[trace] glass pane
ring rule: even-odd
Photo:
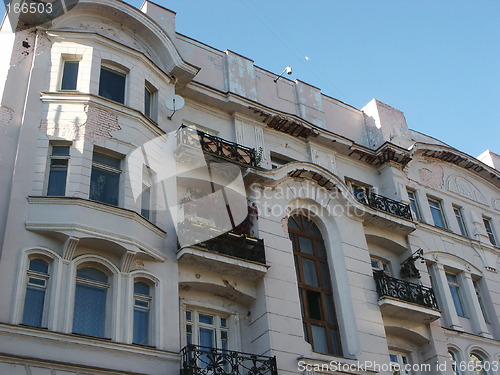
[[[330,334],[333,347],[333,354],[341,356],[342,354],[340,342],[338,331],[335,329],[330,329]]]
[[[453,301],[458,315],[461,316],[465,317],[465,313],[464,312],[458,287],[453,285],[449,284],[449,286]]]
[[[186,311],[186,319],[187,321],[191,321],[192,319],[192,312],[190,311]]]
[[[66,185],[67,175],[67,167],[53,167],[53,165],[50,169],[47,192],[47,196],[65,196]],[[63,160],[67,164],[67,160]]]
[[[303,299],[302,289],[300,288],[298,288],[299,297],[301,310],[302,316],[305,316],[305,313]]]
[[[336,323],[336,318],[334,306],[332,296],[328,295],[325,296],[326,302],[327,314],[328,318],[328,322],[332,324]]]
[[[90,191],[89,199],[112,205],[118,205],[119,179],[120,178],[119,174],[96,167],[92,167]]]
[[[79,278],[106,283],[108,282],[108,276],[102,272],[94,268],[88,267],[84,267],[86,268],[82,268],[78,269],[77,273],[77,277]]]
[[[148,219],[150,218],[150,210],[151,192],[151,188],[144,185],[143,184],[143,189],[141,199],[141,215]]]
[[[30,284],[34,284],[36,286],[45,287],[46,283],[46,280],[44,279],[37,278],[33,277],[29,277],[28,282]]]
[[[134,305],[142,310],[149,309],[149,303],[148,301],[140,300],[136,299],[134,302]]]
[[[105,336],[106,301],[106,289],[88,285],[77,283],[76,288],[73,325],[73,332],[83,334],[101,337]]]
[[[47,262],[41,259],[31,259],[29,265],[29,270],[33,271],[47,274],[48,272],[48,266],[49,266]]]
[[[138,282],[134,283],[134,293],[149,296],[150,294],[150,286],[145,283],[141,282]]]
[[[320,293],[311,291],[307,291],[306,294],[307,294],[307,298],[309,311],[309,318],[311,319],[318,320],[322,320],[321,307],[321,297]]]
[[[68,156],[70,155],[69,150],[70,152],[70,146],[54,146],[56,145],[52,146],[52,155],[63,156]]]
[[[325,327],[312,325],[311,328],[312,328],[313,342],[314,351],[324,353],[329,353],[327,340],[326,329]]]
[[[124,104],[125,88],[125,82],[126,76],[123,74],[113,70],[102,67],[101,68],[99,87],[99,95],[112,100]]]
[[[22,324],[32,326],[41,327],[42,323],[43,312],[45,295],[45,289],[27,286],[23,313]]]
[[[308,233],[309,233],[316,236],[320,237],[322,236],[320,231],[316,224],[315,225],[312,221],[308,220],[308,225],[310,222],[311,226],[309,228]]]
[[[79,63],[78,61],[65,61],[64,64],[62,80],[61,87],[62,90],[76,90],[77,86],[77,82]]]
[[[323,241],[316,241],[316,245],[318,252],[319,256],[323,258],[326,258],[326,252],[325,247]]]
[[[117,158],[104,154],[98,152],[94,152],[93,155],[93,163],[96,163],[111,167],[112,168],[116,168],[114,169],[120,170],[121,159]]]
[[[294,218],[296,218],[296,216],[292,216],[294,217],[290,217],[288,221],[288,226],[291,230],[292,229],[299,231],[300,229],[296,222],[295,222]]]
[[[299,236],[299,247],[300,247],[299,251],[305,253],[305,254],[314,255],[312,240],[309,238]]]
[[[331,283],[328,267],[329,266],[325,263],[320,263],[321,267],[322,281],[322,286],[324,289],[331,290]]]
[[[316,267],[316,263],[314,260],[306,259],[303,258],[302,260],[304,279],[304,283],[312,286],[319,287],[319,283],[318,278]]]
[[[133,337],[133,342],[137,344],[141,344],[145,345],[149,344],[149,311],[144,310],[140,309],[134,309]]]
[[[203,314],[199,314],[199,322],[202,323],[213,325],[213,321],[214,317],[211,315]]]
[[[227,319],[225,318],[221,318],[220,322],[220,326],[223,327],[227,327]]]
[[[151,98],[152,94],[151,93],[148,89],[149,88],[145,87],[144,92],[144,101],[145,103],[144,114],[149,117],[151,116]]]
[[[215,334],[214,330],[205,328],[200,328],[199,331],[199,336],[200,344],[201,346],[214,347],[215,345]]]

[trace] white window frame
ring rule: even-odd
[[[493,222],[491,218],[484,216],[483,217],[483,223],[485,227],[485,230],[488,236],[490,243],[494,246],[498,246],[497,238],[493,227]]]
[[[186,327],[191,326],[192,344],[199,345],[199,328],[213,329],[215,332],[215,347],[222,350],[222,333],[225,332],[227,339],[228,350],[232,350],[233,347],[230,336],[231,324],[231,319],[230,315],[220,313],[208,310],[200,309],[196,307],[186,307],[184,312],[185,332],[184,339],[187,344],[187,335],[188,331]],[[199,319],[200,314],[205,315],[209,315],[214,317],[214,324],[209,324],[200,322]],[[191,312],[191,320],[188,322],[187,316],[187,312]],[[222,321],[224,318],[226,322],[226,327],[222,327]]]
[[[448,226],[446,218],[444,213],[442,200],[432,197],[429,196],[428,199],[429,208],[431,212],[431,216],[433,221],[433,225],[440,228],[444,229],[448,229]],[[440,216],[443,223],[443,226],[441,226],[437,225],[434,219],[434,215],[432,215],[433,209],[434,209],[438,211]],[[431,202],[435,204],[436,204],[436,206],[432,206]]]
[[[53,259],[48,258],[35,253],[28,256],[27,261],[24,282],[24,290],[23,297],[21,302],[22,306],[21,310],[20,323],[23,324],[24,311],[26,307],[25,303],[26,301],[26,296],[29,286],[36,288],[44,289],[44,304],[42,308],[42,315],[40,328],[45,328],[48,326],[49,318],[48,316],[50,303],[50,294],[53,264]],[[29,269],[31,261],[36,259],[40,259],[48,264],[48,269],[46,274],[41,272],[33,271]],[[43,281],[43,286],[36,284],[31,284],[30,281],[31,278]]]
[[[409,189],[407,189],[408,199],[409,200],[410,208],[414,215],[416,220],[420,221],[422,217],[420,208],[417,195],[415,190]]]
[[[78,91],[81,71],[81,64],[82,56],[71,56],[63,55],[62,58],[61,65],[61,69],[58,88],[59,88],[59,91],[65,91],[74,92]],[[63,89],[62,87],[64,75],[64,71],[66,62],[74,63],[78,63],[78,70],[74,89]]]
[[[147,310],[148,314],[148,343],[139,345],[155,346],[155,339],[154,331],[155,323],[154,303],[155,287],[155,283],[148,279],[141,277],[137,277],[132,280],[133,305],[132,308],[132,343],[136,344],[133,339],[134,328],[134,313],[136,309]],[[149,296],[141,294],[135,293],[134,289],[137,282],[143,283],[149,286]],[[137,301],[147,303],[147,307],[137,305]]]
[[[470,236],[468,234],[468,230],[464,219],[463,212],[463,208],[459,206],[453,205],[453,210],[457,221],[458,227],[462,236],[466,237]]]
[[[393,275],[392,274],[390,267],[390,262],[384,259],[382,259],[377,257],[371,256],[370,258],[372,270],[375,271],[382,271],[389,276]]]
[[[409,355],[405,353],[397,351],[391,350],[389,352],[389,360],[392,368],[393,365],[394,367],[393,375],[407,375],[411,374],[411,371],[406,371],[405,366],[406,365],[410,365],[410,362]],[[399,365],[399,370],[397,369],[398,367]]]
[[[143,112],[146,117],[155,122],[159,121],[158,120],[158,107],[157,103],[158,99],[158,89],[154,86],[148,81],[146,79],[144,86],[144,110]],[[146,91],[149,93],[149,97],[150,101],[149,106],[149,115],[147,112],[145,93]]]
[[[463,292],[462,291],[462,286],[459,279],[459,275],[455,273],[449,272],[447,270],[446,274],[446,278],[448,285],[450,289],[450,293],[452,297],[453,305],[458,316],[459,317],[467,318],[468,316],[466,308],[465,308]],[[451,289],[450,285],[457,288],[457,293],[463,315],[460,315],[455,304],[455,300],[453,298],[453,292],[452,294]],[[448,278],[448,274],[449,275],[454,277],[456,281],[453,281]]]
[[[70,170],[71,150],[72,144],[69,142],[53,142],[55,143],[50,143],[49,148],[50,153],[47,160],[47,171],[45,180],[45,184],[44,191],[46,196],[48,196],[49,190],[48,192],[52,166],[52,160],[67,160],[66,173],[65,194],[61,196],[67,196],[67,188]],[[68,155],[54,155],[53,151],[55,147],[61,147],[59,146],[69,147]]]

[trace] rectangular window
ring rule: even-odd
[[[99,95],[116,102],[124,104],[125,102],[125,94],[126,74],[122,72],[109,68],[103,65],[100,72],[99,91]]]
[[[63,62],[63,69],[61,85],[61,90],[77,90],[77,82],[79,66],[79,61],[71,61],[67,60]]]
[[[495,235],[493,229],[492,223],[490,218],[483,217],[484,227],[485,225],[486,232],[492,245],[497,246],[497,243]]]
[[[47,196],[65,196],[66,190],[67,173],[68,169],[68,164],[70,156],[70,145],[52,145],[52,151],[50,157],[50,165],[48,182],[47,191]]]
[[[464,307],[460,290],[460,286],[458,280],[457,275],[449,273],[446,273],[448,284],[451,294],[456,311],[458,316],[466,317]]]
[[[442,202],[436,199],[428,198],[428,201],[433,220],[435,226],[447,229],[446,221],[444,215],[442,208]]]
[[[153,94],[147,85],[146,85],[144,89],[144,113],[147,117],[151,118],[152,110],[152,98]]]
[[[290,162],[294,161],[294,159],[288,157],[274,152],[270,152],[271,165],[272,169],[276,169]]]
[[[94,151],[92,165],[90,189],[89,199],[112,205],[118,205],[119,187],[119,183],[121,170],[120,168],[121,160],[118,158]]]
[[[411,210],[416,220],[421,220],[421,216],[419,207],[415,191],[407,190]]]
[[[479,304],[482,313],[485,321],[487,323],[490,323],[487,311],[484,304],[484,299],[483,301],[481,290],[480,283],[478,280],[474,280],[473,283],[476,294]]]
[[[462,212],[462,208],[460,207],[454,206],[453,209],[461,235],[467,237],[468,235],[467,229],[465,225],[465,223]]]

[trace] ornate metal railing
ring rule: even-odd
[[[230,232],[228,232],[217,237],[198,244],[196,245],[217,253],[232,256],[242,259],[257,262],[262,264],[266,264],[264,242],[262,239],[255,238],[244,235],[240,235]]]
[[[362,198],[356,197],[359,201],[373,208],[384,211],[391,214],[395,215],[408,220],[412,220],[412,216],[411,211],[409,205],[401,202],[396,201],[387,197],[373,193],[370,193],[367,198],[363,196]]]
[[[437,301],[433,289],[422,285],[399,279],[389,276],[382,271],[378,271],[373,274],[376,284],[377,292],[380,298],[386,296],[413,303],[430,308],[438,309]]]
[[[257,166],[256,152],[254,148],[245,147],[237,143],[228,141],[222,138],[183,125],[178,133],[178,137],[177,139],[178,145],[188,145],[194,147],[198,147],[198,143],[204,152],[228,159],[235,162],[254,167]]]
[[[214,348],[192,345],[188,345],[181,350],[182,360],[180,375],[210,375],[214,374],[225,375],[278,375],[276,362],[276,358],[272,357],[252,354]]]

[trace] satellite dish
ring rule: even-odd
[[[170,121],[174,115],[176,111],[184,107],[185,103],[185,100],[179,95],[171,95],[166,98],[165,103],[166,108],[173,111],[173,112],[168,118]]]

